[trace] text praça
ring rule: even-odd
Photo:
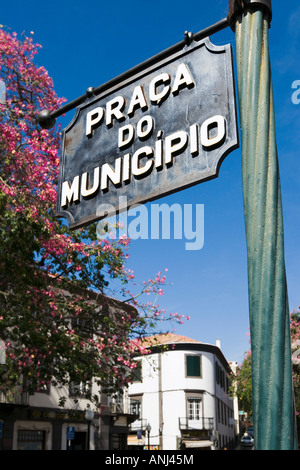
[[[224,142],[226,135],[226,119],[220,115],[215,115],[205,120],[201,125],[197,123],[189,125],[187,130],[180,130],[165,135],[164,130],[155,129],[155,119],[149,114],[143,115],[135,125],[130,123],[122,125],[125,120],[130,120],[138,109],[146,113],[150,106],[161,106],[162,102],[172,96],[178,96],[183,89],[192,89],[196,84],[191,72],[186,64],[182,63],[178,65],[173,80],[170,74],[164,72],[154,77],[147,88],[141,85],[135,86],[130,100],[126,100],[121,94],[106,102],[105,108],[98,106],[87,112],[85,123],[85,132],[87,140],[93,138],[95,130],[104,124],[108,130],[118,123],[117,145],[119,151],[125,152],[122,156],[115,158],[114,165],[106,162],[90,171],[75,176],[72,182],[66,181],[62,182],[61,205],[65,209],[69,204],[79,202],[81,198],[89,198],[96,194],[99,190],[107,192],[112,184],[117,187],[130,183],[132,177],[138,179],[146,178],[152,171],[168,170],[172,167],[174,157],[187,150],[192,158],[197,157],[201,148],[208,151],[219,146]],[[155,134],[154,143],[150,145],[143,145],[132,153],[126,152],[137,138],[142,143]]]

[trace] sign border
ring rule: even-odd
[[[132,204],[144,204],[161,198],[218,177],[221,164],[228,154],[239,147],[239,141],[237,109],[236,95],[233,64],[232,49],[231,45],[227,44],[218,46],[212,43],[209,36],[199,41],[194,41],[175,52],[170,52],[162,59],[150,64],[144,63],[139,64],[137,72],[135,67],[122,74],[115,78],[113,84],[108,86],[100,93],[89,98],[83,103],[78,106],[72,120],[63,130],[63,134],[61,150],[61,156],[59,168],[59,174],[57,190],[56,217],[67,219],[70,229],[74,230],[98,221],[104,218],[93,213],[81,218],[75,222],[72,214],[66,210],[61,210],[60,200],[61,198],[61,184],[64,180],[65,158],[64,150],[66,137],[67,132],[75,125],[81,111],[86,108],[129,85],[133,82],[176,60],[189,54],[202,47],[206,47],[210,52],[217,53],[225,53],[226,61],[226,70],[232,70],[232,87],[227,87],[229,108],[234,121],[231,125],[235,127],[235,133],[236,139],[232,140],[228,144],[218,161],[217,165],[214,171],[208,171],[207,176],[198,181],[187,183],[158,195],[151,195],[137,201],[132,201],[129,206],[116,208],[115,213],[119,213],[128,210]],[[104,216],[109,218],[109,213]],[[120,193],[120,197],[125,195]]]

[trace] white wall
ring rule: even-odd
[[[187,391],[201,394],[202,390],[206,391],[202,395],[203,417],[208,418],[213,418],[216,426],[216,408],[215,393],[230,406],[231,401],[225,394],[224,390],[215,384],[215,354],[208,352],[196,351],[187,350],[173,350],[159,354],[152,354],[142,358],[143,368],[143,382],[131,384],[128,391],[129,396],[136,395],[142,395],[142,418],[151,424],[150,444],[160,445],[159,434],[160,428],[163,434],[162,443],[164,450],[176,450],[177,440],[181,435],[179,427],[179,417],[186,417],[186,399]],[[198,378],[186,377],[186,368],[185,361],[187,355],[201,355],[202,377]],[[162,410],[159,406],[159,390],[161,390],[162,402]],[[222,433],[228,433],[228,429],[222,428]],[[161,370],[159,370],[159,358],[161,362]]]
[[[34,407],[38,407],[62,409],[62,412],[64,409],[81,410],[86,410],[87,406],[90,406],[90,401],[83,398],[79,398],[78,403],[71,397],[69,395],[69,391],[68,387],[57,388],[51,385],[50,389],[50,393],[43,392],[37,393],[29,397],[29,406]],[[63,409],[59,405],[59,401],[61,397],[67,398]],[[95,394],[100,390],[96,389],[92,389],[91,394]]]

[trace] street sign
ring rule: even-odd
[[[231,45],[215,46],[207,39],[200,41],[193,41],[175,53],[171,53],[153,64],[142,67],[134,74],[130,73],[97,96],[92,96],[84,103],[78,106],[74,118],[64,131],[57,195],[56,216],[67,218],[72,229],[89,224],[108,215],[125,210],[134,204],[147,202],[217,176],[221,163],[227,154],[238,146],[236,110]]]
[[[75,438],[75,427],[73,426],[68,426],[67,429],[67,440],[74,440]]]

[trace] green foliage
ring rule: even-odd
[[[249,352],[245,357],[245,358],[242,364],[238,370],[236,376],[233,381],[233,384],[231,388],[231,393],[233,393],[238,397],[239,405],[239,409],[244,411],[249,415],[247,416],[252,416],[252,380],[251,359],[251,355]]]

